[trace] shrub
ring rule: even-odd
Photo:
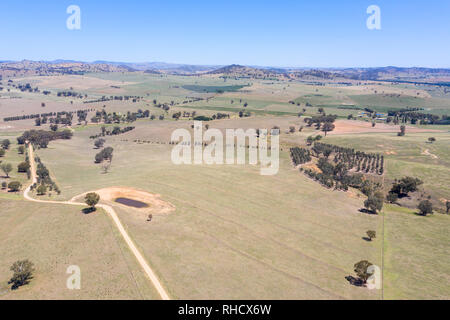
[[[18,165],[18,172],[21,173],[26,173],[30,168],[30,164],[27,162],[23,162]]]
[[[10,140],[6,139],[4,140],[3,140],[1,144],[3,148],[3,149],[8,150],[11,143]]]
[[[43,184],[41,184],[37,189],[37,194],[41,196],[46,194],[47,190],[47,187]]]
[[[390,203],[395,203],[398,199],[398,194],[394,193],[392,193],[390,192],[387,196],[387,201]]]
[[[100,163],[104,161],[105,160],[107,160],[111,162],[113,157],[113,152],[115,150],[111,147],[105,147],[100,153],[96,154],[95,158],[95,162],[97,163]]]
[[[11,192],[16,192],[20,191],[21,187],[22,189],[22,185],[21,183],[17,181],[13,181],[8,184],[8,187]]]
[[[420,210],[420,214],[424,216],[428,215],[426,214],[431,214],[433,213],[433,209],[432,204],[429,200],[424,200],[419,203],[418,208]]]
[[[96,140],[94,144],[95,144],[95,147],[99,149],[103,147],[106,141],[104,141],[106,140],[101,138],[97,140]]]

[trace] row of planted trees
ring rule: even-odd
[[[357,172],[370,173],[381,175],[384,175],[384,156],[379,154],[367,153],[348,148],[328,144],[316,142],[312,150],[318,158],[323,155],[327,160],[333,153],[334,157],[334,162],[338,164],[341,163],[345,164],[349,170],[353,170]]]

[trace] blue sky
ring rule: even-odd
[[[100,60],[133,62],[156,61],[196,64],[233,64],[308,67],[371,67],[391,65],[404,66],[450,67],[450,0],[419,1],[415,0],[316,0],[312,1],[216,0],[117,1],[53,0],[1,0],[0,19],[1,40],[0,49],[0,60],[19,60],[23,59],[40,60],[69,59],[88,61]],[[70,31],[66,27],[67,7],[74,4],[81,8],[81,30]],[[374,4],[381,8],[381,30],[367,30],[367,7]]]

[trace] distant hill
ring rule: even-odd
[[[4,76],[10,76],[15,77],[20,76],[41,75],[45,76],[46,75],[69,74],[78,75],[95,72],[131,72],[135,70],[127,66],[95,63],[89,63],[59,60],[52,62],[32,61],[25,60],[18,62],[12,62],[0,63],[0,74]]]
[[[425,84],[432,83],[450,83],[450,69],[440,68],[428,68],[418,67],[406,68],[393,66],[372,68],[285,68],[254,66],[247,66],[235,64],[225,66],[180,64],[160,62],[149,62],[137,63],[102,61],[87,62],[59,59],[52,61],[32,61],[28,60],[18,61],[0,61],[0,76],[13,77],[34,75],[81,74],[97,72],[143,72],[147,74],[199,75],[203,74],[230,77],[256,79],[303,80],[361,80],[405,82],[421,83]]]
[[[250,78],[255,78],[259,79],[279,77],[285,75],[285,74],[275,69],[264,69],[245,66],[233,64],[233,65],[226,66],[209,72],[207,73],[210,74],[223,75],[231,77]]]
[[[450,77],[450,69],[446,69],[442,68],[438,69],[432,68],[423,68],[417,67],[407,68],[388,66],[389,67],[371,68],[350,68],[341,70],[337,70],[336,73],[342,75],[347,78],[351,79],[360,80],[375,80],[400,79],[404,78],[413,79],[426,79],[430,77]]]
[[[117,62],[97,61],[93,62],[96,63],[109,64],[116,65],[125,66],[138,71],[149,71],[147,70],[157,71],[158,73],[179,74],[189,74],[204,73],[215,69],[220,66],[197,65],[181,64],[168,63],[162,62],[155,62],[133,63]]]

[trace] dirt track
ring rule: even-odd
[[[122,224],[116,213],[112,207],[102,204],[100,204],[97,206],[103,209],[109,214],[129,248],[134,255],[148,277],[158,292],[162,300],[170,300],[170,298],[157,277],[145,259],[134,244]],[[28,147],[31,170],[32,181],[31,183],[24,192],[24,198],[29,201],[40,203],[59,204],[63,204],[75,206],[85,206],[84,203],[75,202],[71,200],[69,201],[48,201],[40,200],[32,198],[29,194],[32,185],[37,182],[36,169],[34,158],[33,149],[30,143]]]
[[[377,123],[375,127],[373,127],[371,122],[358,121],[352,120],[338,120],[334,123],[336,127],[334,131],[327,133],[330,135],[348,134],[359,133],[395,133],[400,131],[400,125],[394,125],[383,123]],[[406,130],[410,133],[431,132],[443,132],[440,130],[419,128],[410,126],[406,126]]]

